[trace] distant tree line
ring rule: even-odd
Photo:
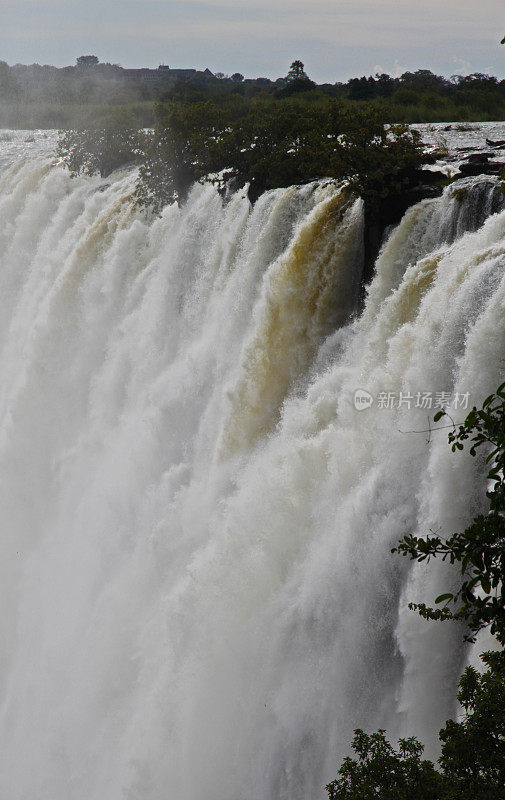
[[[505,119],[505,81],[478,72],[467,76],[455,75],[448,79],[425,69],[405,73],[397,78],[384,73],[366,77],[353,78],[345,83],[340,82],[317,84],[309,78],[301,61],[295,61],[286,76],[273,81],[263,78],[253,80],[237,81],[235,76],[228,77],[219,73],[219,79],[203,85],[190,81],[169,87],[162,96],[166,98],[182,97],[196,101],[211,97],[233,94],[247,97],[260,96],[266,100],[297,95],[300,102],[312,105],[323,104],[328,97],[347,100],[362,104],[373,101],[382,106],[390,122],[480,121]]]
[[[211,99],[219,104],[221,98],[238,97],[261,99],[266,102],[296,96],[300,105],[323,106],[330,97],[365,104],[372,101],[382,107],[389,122],[478,121],[505,119],[505,81],[480,73],[446,79],[425,69],[405,73],[399,78],[384,74],[354,78],[346,82],[316,84],[307,74],[301,60],[294,61],[286,76],[273,80],[262,77],[251,79],[238,72],[228,76],[218,72],[213,76],[199,74],[179,80],[160,70],[159,77],[153,82],[131,79],[119,64],[102,63],[93,54],[78,57],[76,65],[62,68],[39,64],[10,66],[0,61],[0,127],[61,127],[80,126],[84,121],[102,116],[108,108],[127,109],[141,126],[153,125],[153,103],[169,99],[201,102]]]
[[[153,93],[147,85],[126,82],[122,76],[122,69],[118,65],[82,62],[74,66],[60,69],[47,65],[17,65],[10,67],[4,62],[0,62],[0,127],[13,128],[59,128],[83,124],[91,118],[98,120],[112,109],[127,108],[136,118],[139,124],[148,125],[153,123]]]

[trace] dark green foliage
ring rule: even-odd
[[[197,181],[202,180],[210,173],[220,169],[216,149],[225,129],[225,121],[218,107],[207,101],[202,103],[170,103],[159,106],[157,125],[152,135],[146,137],[146,145],[139,172],[138,198],[141,204],[148,206],[159,212],[166,204],[175,202],[183,203],[192,184]]]
[[[232,179],[237,186],[249,185],[249,195],[252,202],[266,190],[309,182],[323,177],[348,182],[351,190],[361,195],[370,210],[390,193],[398,193],[415,181],[416,171],[422,164],[423,153],[418,134],[402,126],[386,126],[383,113],[373,105],[358,111],[347,103],[328,98],[324,107],[310,106],[291,100],[261,101],[234,94],[213,101],[169,100],[156,105],[156,127],[149,133],[139,131],[131,119],[124,115],[89,129],[65,132],[60,140],[59,154],[73,172],[98,172],[103,176],[126,163],[139,163],[138,200],[158,211],[167,203],[184,201],[192,184],[211,180],[221,188]]]
[[[288,82],[299,80],[308,80],[308,77],[305,71],[303,62],[299,60],[295,60],[291,65],[286,80]]]
[[[399,192],[415,180],[415,172],[422,162],[422,148],[417,134],[399,126],[385,127],[383,114],[373,106],[357,111],[344,102],[328,99],[324,108],[301,105],[293,100],[266,102],[232,95],[227,102],[166,102],[158,105],[158,121],[152,147],[141,170],[141,193],[159,205],[171,199],[183,200],[192,181],[208,180],[210,175],[220,174],[214,181],[221,185],[232,178],[238,186],[250,184],[249,195],[253,201],[266,190],[309,182],[319,178],[343,180],[371,206],[393,192]]]
[[[484,446],[487,452],[487,462],[491,467],[487,476],[490,486],[487,495],[489,502],[488,514],[478,516],[463,533],[458,533],[445,540],[438,536],[419,537],[407,536],[399,543],[398,552],[420,562],[439,556],[452,564],[459,563],[462,577],[460,585],[455,591],[443,594],[434,601],[442,608],[435,609],[422,604],[410,604],[426,619],[444,620],[453,619],[466,621],[470,631],[466,638],[473,642],[478,632],[488,626],[501,643],[505,644],[505,494],[505,383],[494,394],[488,397],[479,411],[475,407],[468,415],[463,425],[454,428],[448,436],[453,450],[462,450],[466,441],[471,441],[470,455],[475,456],[478,449]],[[446,413],[442,411],[435,416],[436,422]]]
[[[86,56],[81,56],[76,59],[76,64],[81,67],[90,67],[98,65],[99,61],[98,57],[94,55],[84,55]]]
[[[479,674],[473,667],[468,667],[460,680],[458,699],[465,713],[462,722],[447,721],[445,728],[440,731],[442,754],[439,760],[443,773],[447,780],[447,798],[451,800],[468,797],[474,800],[503,800],[505,796],[505,655],[503,651],[486,653],[481,657],[488,668],[484,674]]]
[[[399,739],[397,752],[391,745],[386,738],[384,729],[369,735],[358,729],[355,733],[352,746],[358,758],[346,758],[339,769],[337,778],[326,787],[330,800],[419,800],[440,800],[443,779],[430,761],[421,759],[424,747],[414,738]]]
[[[489,669],[481,675],[473,667],[468,667],[459,682],[458,700],[464,711],[464,718],[459,722],[449,720],[439,734],[442,746],[438,771],[432,762],[420,759],[424,748],[415,738],[400,740],[397,752],[388,741],[382,729],[370,736],[357,729],[352,745],[357,757],[344,759],[336,779],[326,786],[330,800],[457,800],[505,800],[505,652],[487,652],[481,657]]]
[[[346,104],[333,100],[330,105],[329,117],[330,125],[329,135],[336,141],[336,154],[339,160],[340,175],[349,180],[351,189],[363,198],[369,207],[374,208],[390,194],[396,194],[408,188],[415,180],[415,171],[422,165],[423,151],[419,135],[404,125],[394,125],[386,126],[386,116],[383,110],[372,104],[364,107],[357,113]]]
[[[243,114],[229,121],[216,143],[214,169],[227,169],[229,177],[235,179],[238,185],[251,184],[250,195],[253,200],[268,189],[309,182],[317,178],[331,176],[332,169],[330,148],[325,145],[322,114],[314,109],[302,108],[288,102],[269,105],[255,101]]]
[[[297,60],[292,63],[288,74],[283,81],[283,86],[276,92],[276,96],[281,98],[293,96],[293,95],[306,92],[316,87],[316,85],[307,75],[305,71],[303,62]]]
[[[301,79],[293,79],[286,83],[276,91],[275,96],[279,98],[283,98],[292,97],[292,96],[306,93],[316,89],[316,84],[307,78]]]
[[[62,159],[68,167],[72,175],[83,173],[91,175],[97,173],[105,178],[118,168],[137,162],[140,158],[145,149],[145,136],[136,126],[135,121],[130,115],[119,112],[108,116],[96,127],[79,130],[66,130],[60,136],[57,151],[57,155]]]

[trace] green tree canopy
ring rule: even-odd
[[[474,800],[503,800],[505,796],[505,655],[503,651],[485,653],[481,658],[488,668],[482,675],[471,666],[466,669],[459,683],[458,700],[464,711],[464,718],[459,722],[449,720],[440,732],[440,739],[442,743],[442,754],[439,761],[448,786],[447,796],[452,800],[467,798]]]
[[[348,182],[350,190],[362,196],[369,207],[377,204],[391,192],[400,192],[413,181],[423,158],[419,135],[403,126],[386,126],[383,113],[375,107],[356,109],[341,101],[331,100],[323,107],[298,104],[294,99],[269,101],[244,98],[240,95],[228,95],[215,101],[187,101],[184,94],[181,99],[172,99],[158,104],[155,130],[140,137],[131,126],[122,124],[116,134],[109,126],[96,126],[88,132],[67,132],[63,138],[60,154],[73,171],[109,173],[121,163],[128,163],[128,142],[131,146],[130,161],[139,163],[139,200],[160,210],[167,202],[183,202],[192,183],[211,180],[222,188],[229,179],[241,186],[249,185],[249,195],[252,201],[268,190],[325,178]]]
[[[352,744],[353,749],[357,755],[356,759],[348,757],[343,762],[334,781],[328,784],[326,788],[330,800],[399,800],[441,800],[441,788],[444,781],[431,762],[421,758],[424,747],[414,738],[398,740],[398,750],[394,749],[387,739],[384,729],[369,735],[357,728]]]
[[[123,110],[113,110],[104,115],[102,119],[96,121],[94,127],[78,130],[70,129],[61,133],[58,144],[57,154],[68,167],[72,175],[83,173],[91,175],[97,173],[106,178],[115,170],[126,165],[136,163],[140,160],[145,149],[145,134],[140,130],[134,116]]]
[[[336,777],[326,788],[331,800],[425,800],[505,800],[505,655],[503,651],[483,654],[482,659],[488,668],[482,675],[472,667],[468,667],[459,682],[458,700],[465,712],[460,722],[449,720],[439,734],[442,746],[438,769],[429,760],[422,760],[423,747],[415,738],[399,739],[397,751],[389,743],[383,730],[370,734],[356,729],[352,746],[357,758],[345,758]]]

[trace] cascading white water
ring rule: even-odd
[[[362,314],[353,319],[360,292],[363,209],[330,184],[269,192],[252,207],[240,191],[225,205],[212,187],[195,187],[185,208],[167,207],[160,219],[149,220],[136,209],[131,196],[135,176],[126,172],[108,180],[71,178],[59,167],[35,155],[0,174],[0,474],[1,540],[0,797],[13,800],[318,800],[346,752],[355,726],[420,736],[432,751],[440,724],[453,713],[454,684],[465,657],[456,630],[423,622],[405,608],[408,599],[431,598],[448,580],[443,568],[415,569],[389,551],[405,532],[461,529],[482,504],[481,462],[448,449],[445,432],[423,433],[434,410],[378,408],[381,392],[470,392],[470,406],[494,389],[503,377],[505,333],[505,212],[492,215],[493,182],[466,181],[467,192],[427,201],[410,210],[383,247]],[[376,402],[361,412],[353,406],[356,389],[370,391]]]

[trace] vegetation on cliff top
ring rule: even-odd
[[[159,210],[169,202],[183,202],[193,182],[212,181],[222,188],[230,181],[237,186],[249,185],[249,196],[254,201],[264,190],[309,182],[321,178],[343,180],[372,207],[390,194],[402,191],[416,181],[416,172],[423,162],[423,151],[419,135],[403,125],[386,127],[384,112],[372,103],[359,110],[346,102],[330,99],[324,107],[300,105],[295,98],[278,99],[267,103],[261,100],[231,97],[218,103],[209,100],[194,103],[183,99],[170,99],[156,105],[156,126],[150,131],[141,131],[129,114],[104,121],[97,127],[63,132],[57,152],[74,174],[81,172],[105,176],[122,164],[137,163],[139,167],[138,197],[140,202]]]

